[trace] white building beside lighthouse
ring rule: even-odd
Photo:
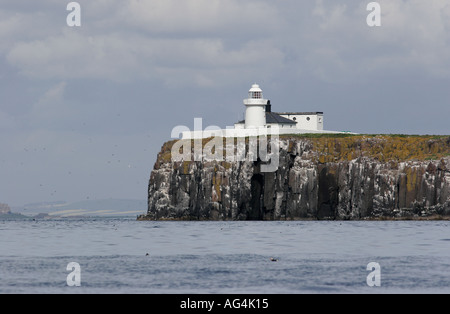
[[[264,127],[267,128],[272,128],[276,127],[283,130],[289,129],[296,133],[296,130],[311,131],[323,131],[323,112],[273,112],[270,100],[267,100],[262,97],[262,91],[258,84],[253,84],[249,92],[249,98],[244,99],[244,105],[246,106],[245,119],[234,124],[234,129],[248,129]],[[312,132],[303,132],[307,134]]]
[[[349,132],[344,132],[324,130],[324,116],[323,112],[273,112],[270,100],[264,99],[262,90],[257,83],[253,84],[248,92],[248,97],[242,101],[245,106],[245,119],[234,124],[234,127],[228,127],[225,129],[207,127],[207,130],[198,130],[182,132],[182,138],[187,139],[202,138],[206,138],[214,136],[231,137],[257,136],[259,134],[292,134],[315,133],[351,133]]]

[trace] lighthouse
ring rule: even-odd
[[[276,112],[272,111],[273,104],[268,100],[263,98],[262,90],[257,83],[253,84],[248,92],[248,97],[242,101],[246,108],[245,115],[245,119],[234,123],[234,127],[229,127],[217,130],[217,126],[210,130],[182,131],[182,139],[203,139],[213,137],[241,137],[288,134],[300,134],[315,133],[319,134],[328,133],[336,134],[340,133],[344,134],[357,134],[346,131],[334,131],[324,130],[323,125],[323,112],[319,111],[291,112]],[[181,126],[183,129],[188,127]]]
[[[245,129],[257,128],[261,127],[265,127],[266,123],[265,109],[267,102],[263,97],[262,91],[258,84],[253,84],[249,91],[248,98],[243,101],[246,107],[245,118]]]

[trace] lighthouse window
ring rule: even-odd
[[[251,98],[256,99],[261,99],[262,97],[261,96],[261,92],[253,92],[253,97]]]

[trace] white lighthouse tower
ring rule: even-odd
[[[266,125],[265,108],[267,103],[267,99],[263,99],[262,91],[258,84],[253,84],[249,92],[249,97],[243,101],[246,107],[245,120],[245,128],[247,129],[263,127]]]

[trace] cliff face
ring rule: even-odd
[[[450,137],[412,136],[350,136],[328,135],[324,136],[287,136],[279,138],[278,169],[273,172],[260,172],[263,162],[250,160],[229,162],[223,161],[189,161],[171,162],[171,149],[176,141],[166,142],[162,148],[150,177],[148,192],[148,213],[142,219],[261,220],[306,219],[359,219],[383,217],[399,218],[432,217],[440,218],[450,216]],[[246,151],[250,145],[246,139]]]

